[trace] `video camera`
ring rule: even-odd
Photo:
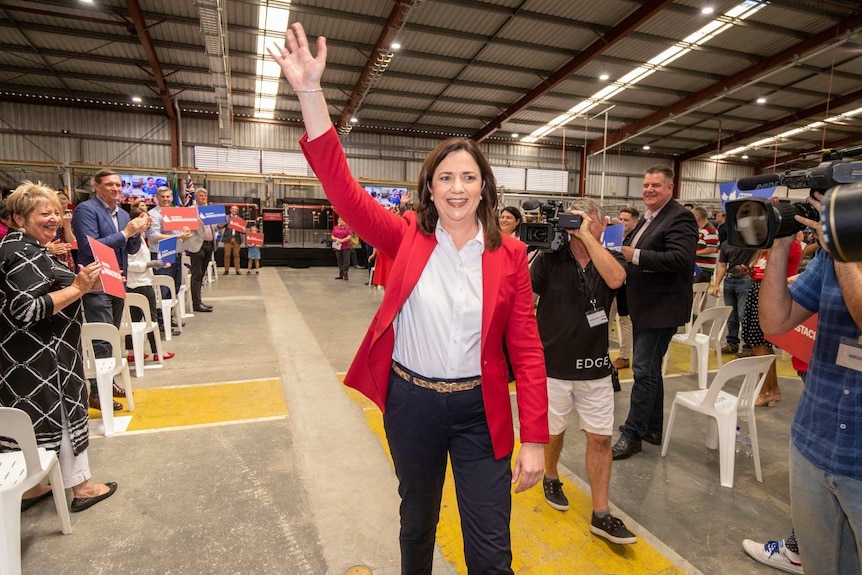
[[[824,153],[822,162],[814,168],[788,171],[782,174],[769,174],[739,179],[736,187],[742,191],[762,189],[782,185],[792,189],[810,188],[811,196],[816,192],[824,194],[821,213],[806,201],[773,203],[767,198],[747,198],[729,201],[725,205],[728,242],[735,247],[763,249],[771,247],[775,239],[792,235],[806,228],[793,217],[798,215],[821,223],[825,243],[833,257],[840,261],[862,261],[862,177],[862,161],[848,161],[843,158],[862,155],[862,146]]]
[[[567,243],[567,235],[565,230],[580,228],[583,218],[579,215],[564,213],[563,208],[563,202],[559,200],[553,200],[542,204],[537,200],[527,200],[522,205],[522,209],[526,211],[539,210],[544,223],[521,223],[520,228],[520,238],[528,247],[532,246],[545,251],[556,251]]]

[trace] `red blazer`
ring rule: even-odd
[[[484,405],[495,456],[499,459],[512,452],[514,444],[512,412],[509,395],[507,366],[503,352],[504,337],[516,378],[521,442],[547,443],[549,438],[547,415],[547,386],[543,351],[532,306],[532,291],[524,244],[511,237],[504,237],[502,246],[495,250],[485,250],[482,255],[483,299],[481,346],[481,374]],[[425,234],[418,228],[415,213],[409,211],[401,218],[377,204],[351,174],[336,132],[333,127],[329,132],[311,141],[305,135],[299,143],[336,211],[360,237],[394,260],[383,300],[358,350],[345,378],[345,384],[361,392],[385,412],[395,338],[393,321],[414,288],[437,243],[435,236]]]

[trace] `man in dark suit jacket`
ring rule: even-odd
[[[698,230],[694,216],[673,199],[673,171],[663,165],[647,169],[643,185],[643,198],[647,209],[635,228],[626,236],[622,252],[628,262],[626,296],[633,327],[633,360],[634,384],[632,389],[630,410],[620,438],[613,448],[613,460],[626,459],[641,451],[641,440],[660,446],[663,426],[663,383],[661,365],[670,342],[678,327],[689,321],[693,297],[692,286]]]
[[[96,261],[87,238],[91,237],[113,249],[124,277],[128,266],[127,255],[130,250],[136,251],[142,240],[140,234],[149,227],[150,219],[145,213],[131,221],[127,212],[119,208],[118,203],[122,194],[122,181],[119,175],[107,168],[96,173],[93,179],[93,187],[96,193],[95,197],[78,204],[73,212],[72,227],[78,242],[78,263],[85,266]],[[85,316],[87,322],[99,322],[110,323],[119,328],[124,305],[123,299],[99,291],[85,294],[82,298]],[[108,344],[101,342],[94,342],[94,352],[97,357],[110,357],[112,352]],[[99,409],[98,393],[94,380],[91,380],[90,406]],[[115,402],[114,409],[122,408],[121,404]]]

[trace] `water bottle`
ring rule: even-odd
[[[743,442],[740,428],[738,425],[736,428],[735,451],[738,454],[743,452]]]
[[[751,437],[749,433],[746,433],[745,444],[743,452],[746,457],[753,457],[753,454],[751,441]]]

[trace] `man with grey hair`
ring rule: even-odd
[[[548,390],[550,443],[545,446],[545,477],[543,481],[545,500],[554,509],[565,511],[569,506],[560,481],[557,466],[563,445],[568,416],[574,407],[578,414],[581,428],[586,436],[586,467],[591,489],[593,508],[590,531],[616,544],[636,543],[637,539],[609,510],[609,484],[612,464],[611,441],[613,432],[614,400],[611,363],[608,354],[608,312],[613,301],[616,290],[622,286],[626,276],[623,254],[605,249],[599,241],[606,225],[599,206],[592,199],[580,198],[571,203],[569,212],[582,218],[579,229],[568,230],[569,241],[556,251],[541,253],[531,267],[532,288],[538,298],[537,319],[540,335],[545,351]]]

